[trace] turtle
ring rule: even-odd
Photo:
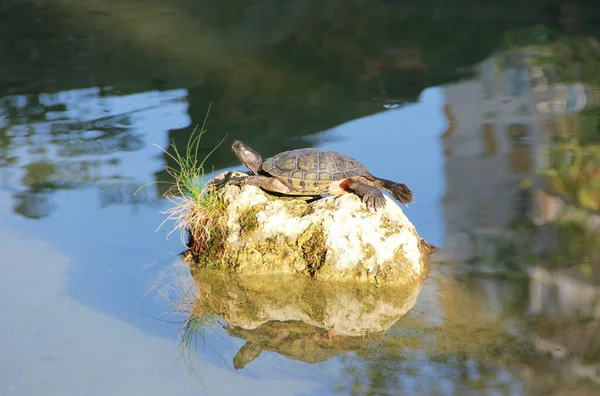
[[[227,184],[240,186],[247,185],[256,186],[268,191],[285,195],[306,196],[319,196],[323,194],[337,195],[347,193],[354,193],[359,197],[369,210],[377,210],[385,207],[386,201],[380,189],[387,191],[401,203],[406,204],[412,202],[412,191],[404,184],[391,181],[373,176],[364,165],[355,159],[340,153],[320,148],[302,148],[282,152],[269,158],[263,159],[259,153],[239,140],[234,140],[231,149],[242,164],[250,170],[247,176],[234,176],[212,183],[219,188]]]

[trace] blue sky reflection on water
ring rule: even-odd
[[[162,322],[151,316],[173,321],[169,305],[150,289],[164,270],[172,266],[183,247],[177,234],[166,237],[172,223],[155,233],[164,216],[158,212],[172,205],[164,200],[153,203],[152,186],[144,193],[149,205],[106,205],[106,195],[111,185],[110,172],[118,174],[137,185],[150,181],[164,166],[157,145],[167,147],[167,130],[202,122],[188,119],[185,102],[147,108],[147,96],[139,94],[128,97],[128,108],[123,110],[118,103],[104,104],[121,115],[135,109],[128,127],[144,141],[138,151],[107,153],[96,158],[115,159],[118,167],[80,189],[56,191],[49,199],[53,211],[41,219],[32,220],[9,213],[13,204],[7,192],[17,192],[24,177],[19,165],[41,161],[36,151],[26,149],[10,151],[20,159],[16,167],[2,169],[2,250],[7,253],[9,289],[2,289],[3,328],[12,328],[8,335],[0,338],[0,347],[10,359],[2,361],[0,369],[6,376],[1,382],[8,385],[10,394],[33,394],[49,388],[59,395],[97,382],[96,394],[110,393],[116,389],[148,394],[191,393],[194,382],[182,361],[177,361],[177,325]],[[443,159],[438,139],[444,128],[441,89],[433,88],[423,92],[420,102],[346,123],[316,136],[322,147],[343,152],[360,160],[376,175],[405,183],[413,189],[417,202],[404,209],[422,235],[436,245],[443,240],[443,227],[439,204],[443,191]],[[219,389],[219,394],[237,394],[242,389],[254,392],[265,390],[279,394],[311,394],[320,388],[325,394],[330,371],[339,369],[338,357],[315,367],[291,361],[279,355],[265,352],[243,372],[236,372],[230,367],[231,358],[244,342],[219,333],[210,334],[195,367],[209,389]],[[92,104],[86,108],[80,101],[75,109],[70,109],[62,115],[72,121],[85,121],[86,114],[95,114]],[[43,154],[43,160],[65,162],[59,151],[50,149]],[[28,343],[14,325],[29,332]]]
[[[8,264],[8,286],[1,289],[0,304],[5,322],[0,344],[5,358],[0,361],[0,381],[3,385],[3,394],[27,395],[38,394],[56,395],[75,394],[103,395],[108,394],[198,394],[203,388],[188,372],[182,361],[177,361],[174,339],[145,333],[139,326],[90,306],[86,302],[73,297],[69,289],[70,271],[79,264],[76,255],[72,257],[46,241],[36,239],[23,231],[24,227],[3,221],[4,226],[0,231],[1,240],[12,247],[6,257]],[[315,384],[281,378],[275,380],[263,379],[257,380],[243,376],[232,376],[226,367],[199,360],[195,367],[210,395],[218,388],[220,394],[261,393],[273,390],[282,394],[301,394],[315,388]],[[107,282],[96,284],[91,279],[88,284],[95,288],[105,287]],[[134,301],[125,299],[118,303],[127,306],[135,305]],[[84,265],[97,265],[99,260],[87,260]],[[133,315],[141,315],[132,309]],[[112,288],[104,292],[114,292]]]
[[[418,102],[363,118],[351,121],[318,136],[325,142],[321,147],[341,152],[359,159],[374,175],[406,184],[413,190],[415,203],[402,207],[423,237],[431,243],[440,246],[443,241],[444,226],[440,203],[445,187],[443,153],[439,138],[447,124],[443,117],[442,108],[444,103],[442,88],[430,88],[423,91]]]

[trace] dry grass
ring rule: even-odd
[[[192,198],[182,191],[180,183],[176,183],[164,195],[173,204],[172,208],[162,212],[166,217],[159,227],[163,226],[167,221],[171,220],[175,222],[173,229],[168,235],[178,230],[183,244],[190,248],[194,256],[198,256],[218,250],[222,245],[225,232],[225,208],[222,200],[210,187],[205,187],[201,190],[198,198]],[[185,241],[186,232],[189,232],[189,241]]]

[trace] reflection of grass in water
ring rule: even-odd
[[[178,296],[175,298],[171,297],[165,293],[159,292],[174,308],[173,314],[183,316],[182,326],[179,329],[180,337],[180,341],[178,345],[180,352],[178,358],[182,358],[184,362],[192,374],[196,377],[203,387],[205,387],[203,382],[199,375],[194,368],[194,363],[197,358],[199,344],[206,345],[206,330],[219,322],[219,317],[211,310],[210,296],[208,292],[204,291],[196,284],[190,288],[186,290],[173,287],[169,288]]]
[[[169,220],[175,220],[175,225],[173,229],[168,235],[177,230],[181,233],[182,243],[186,244],[183,238],[186,229],[192,235],[195,249],[195,254],[199,254],[209,250],[214,245],[218,245],[224,234],[224,219],[222,215],[224,208],[221,198],[216,194],[209,193],[209,187],[205,181],[205,163],[210,156],[223,142],[226,136],[198,163],[198,159],[201,139],[206,132],[205,126],[206,122],[206,117],[198,135],[196,127],[191,134],[184,153],[180,153],[174,142],[171,144],[174,154],[158,146],[163,152],[174,160],[178,167],[167,166],[166,170],[173,178],[172,186],[165,192],[164,196],[173,203],[173,207],[163,212],[167,217],[158,228],[165,224]]]
[[[176,308],[183,314],[187,316],[181,329],[181,339],[179,345],[181,349],[181,356],[186,360],[186,351],[188,357],[195,356],[199,345],[199,341],[205,342],[206,331],[207,327],[211,326],[218,322],[217,317],[211,311],[208,304],[203,303],[200,299],[190,296],[189,300],[182,303]],[[193,361],[189,360],[190,364]]]

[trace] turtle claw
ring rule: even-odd
[[[372,210],[377,211],[378,209],[382,209],[386,206],[386,202],[385,198],[382,194],[379,194],[375,195],[366,195],[363,197],[363,201],[365,204],[368,210]]]
[[[382,194],[378,196],[377,197],[375,200],[375,209],[384,209],[386,205],[386,203],[385,196]]]
[[[227,179],[225,178],[221,179],[213,179],[209,181],[206,185],[207,190],[213,188],[211,189],[219,190],[224,187],[227,183]]]
[[[208,189],[212,188],[216,190],[218,190],[224,187],[229,181],[232,177],[232,172],[226,172],[228,173],[224,174],[222,178],[215,178],[211,179],[207,184],[206,182],[206,188]]]

